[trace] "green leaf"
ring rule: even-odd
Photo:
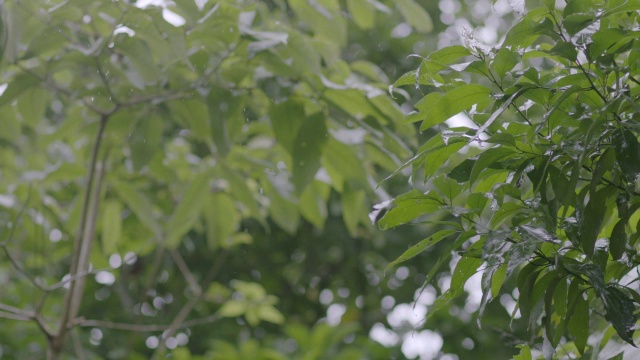
[[[227,240],[237,229],[240,219],[240,217],[238,213],[233,200],[228,194],[219,192],[208,195],[204,194],[201,196],[206,199],[203,210],[206,227],[207,242],[210,249],[214,249],[220,247],[226,248],[231,243]]]
[[[131,67],[128,72],[130,79],[137,78],[141,78],[145,84],[155,84],[161,79],[162,75],[154,62],[151,51],[147,43],[135,37],[125,37],[117,44],[117,48],[125,55],[128,60],[128,65]],[[138,84],[132,80],[132,84],[140,88],[144,88],[144,84]]]
[[[220,171],[220,175],[229,182],[229,186],[233,197],[239,201],[244,207],[250,216],[257,220],[262,222],[262,218],[258,204],[253,192],[250,188],[248,184],[246,175],[239,171],[237,171],[229,166],[230,162],[224,162],[219,163],[216,170]]]
[[[427,320],[450,302],[456,297],[462,294],[466,281],[477,272],[477,270],[484,262],[483,260],[476,258],[463,256],[458,262],[454,271],[453,270],[450,287],[443,295],[437,298],[432,307],[427,314],[426,320]]]
[[[609,248],[611,255],[614,260],[618,260],[622,258],[627,246],[627,236],[625,228],[627,221],[626,219],[620,219],[616,224],[613,229],[610,238],[610,244]]]
[[[297,193],[301,194],[314,178],[316,173],[320,167],[323,148],[327,140],[328,133],[324,117],[321,113],[317,113],[305,119],[301,125],[294,142],[292,158],[293,156],[293,182]]]
[[[477,141],[480,137],[480,135],[486,131],[509,106],[522,94],[529,90],[529,88],[524,87],[519,89],[513,94],[495,111],[492,114],[482,126],[477,130],[475,135],[473,139]]]
[[[120,201],[110,200],[104,202],[102,211],[101,234],[102,254],[107,257],[116,252],[117,246],[122,238],[122,221],[121,217],[122,207]]]
[[[378,227],[382,230],[393,228],[400,225],[405,224],[414,219],[422,215],[434,212],[440,208],[443,204],[441,199],[432,194],[424,194],[417,190],[413,190],[396,198],[392,203],[396,206],[388,211],[378,222]]]
[[[517,213],[526,209],[522,206],[514,203],[504,203],[498,210],[494,212],[490,222],[491,228],[495,229],[508,219],[513,217]]]
[[[584,212],[579,219],[579,232],[581,239],[581,244],[584,251],[588,256],[593,256],[595,244],[601,229],[607,209],[607,200],[612,190],[609,186],[596,192],[585,207]]]
[[[191,132],[194,137],[210,145],[212,138],[212,131],[211,122],[221,122],[223,119],[210,119],[208,108],[206,103],[200,99],[183,99],[179,101],[174,101],[170,103],[170,108],[175,120],[181,121],[183,126],[187,127]],[[218,151],[223,152],[219,143],[217,143]]]
[[[385,273],[395,266],[412,258],[418,255],[432,246],[451,235],[458,232],[454,230],[441,230],[422,240],[418,243],[407,250],[400,256],[389,264],[385,269]]]
[[[432,109],[426,114],[426,118],[420,127],[421,132],[445,121],[455,115],[466,110],[470,110],[473,105],[477,105],[478,110],[482,109],[488,105],[490,98],[491,90],[484,86],[476,84],[467,84],[455,88],[447,93],[435,103]]]
[[[131,160],[136,171],[140,171],[143,167],[149,163],[162,144],[163,126],[162,118],[150,114],[139,119],[137,124],[129,139],[129,143],[131,156]]]
[[[9,104],[26,90],[32,87],[40,82],[38,78],[30,74],[25,73],[21,73],[14,78],[7,86],[7,87],[0,97],[0,107]]]
[[[627,180],[634,183],[640,174],[640,145],[635,134],[628,130],[623,128],[615,130],[612,136],[614,147],[616,151],[616,160]]]
[[[334,186],[338,191],[342,191],[344,182],[350,183],[354,186],[362,188],[368,188],[367,172],[363,166],[362,160],[356,155],[357,147],[347,145],[330,137],[324,149],[322,160],[322,165],[328,172]]]
[[[520,61],[520,56],[517,52],[506,47],[502,47],[496,54],[492,62],[491,63],[491,67],[502,80],[505,77],[506,73],[512,70]]]
[[[341,198],[342,210],[342,217],[349,233],[354,238],[358,236],[358,226],[361,222],[362,218],[361,214],[366,213],[367,209],[366,202],[366,194],[364,190],[353,189],[351,186],[346,186]]]
[[[44,89],[34,87],[25,90],[18,98],[18,109],[22,117],[23,122],[34,128],[38,126],[44,117],[49,99],[48,92]]]
[[[475,162],[472,169],[469,180],[469,184],[473,185],[481,174],[498,162],[512,157],[517,154],[515,149],[502,146],[488,149],[481,153]]]
[[[523,344],[515,345],[517,346],[515,347],[520,349],[520,353],[514,356],[513,360],[531,360],[533,359],[530,347],[526,344],[522,345]]]
[[[612,285],[608,285],[602,297],[606,312],[605,319],[611,323],[621,338],[625,341],[634,346],[633,335],[638,317],[635,311],[635,306],[632,300],[627,297],[621,290]]]
[[[501,264],[498,268],[493,275],[491,279],[491,295],[494,299],[498,296],[507,274],[507,264]]]
[[[569,330],[574,337],[574,343],[580,354],[584,354],[585,349],[589,333],[589,322],[590,318],[589,303],[581,293],[577,298],[573,310],[573,314],[570,319],[568,325]]]
[[[537,267],[533,267],[530,272],[524,271],[524,268],[520,273],[518,279],[518,288],[519,292],[518,305],[522,317],[528,324],[532,308],[535,304],[533,302],[533,290],[537,279],[541,272]]]
[[[326,202],[330,189],[328,185],[318,181],[313,181],[303,192],[300,196],[298,207],[300,214],[309,222],[319,229],[323,229],[328,215],[327,205]]]
[[[153,207],[151,201],[146,196],[139,192],[134,188],[127,184],[116,180],[111,183],[112,186],[121,199],[132,211],[141,223],[142,223],[154,233],[157,240],[161,239],[162,229],[153,213]]]
[[[260,319],[266,321],[276,324],[282,324],[286,321],[284,315],[274,307],[269,305],[264,305],[257,308],[257,314]]]
[[[427,12],[418,4],[413,0],[397,0],[395,3],[400,11],[402,15],[405,19],[417,32],[422,33],[427,33],[432,31],[433,27],[433,23],[431,18]]]
[[[465,159],[465,160],[448,173],[447,176],[461,183],[467,183],[470,179],[471,173],[476,161],[475,159]]]
[[[293,235],[297,232],[300,221],[300,214],[296,205],[290,200],[286,198],[277,191],[271,180],[266,180],[261,182],[261,185],[264,190],[265,195],[268,197],[270,203],[269,210],[269,214],[275,223],[289,234]]]
[[[269,114],[276,141],[284,147],[290,154],[294,154],[294,143],[300,127],[305,120],[305,114],[303,105],[301,102],[293,100],[290,100],[273,106]]]
[[[446,69],[457,60],[464,57],[471,55],[471,52],[466,47],[459,45],[453,45],[437,50],[433,52],[428,55],[424,62],[425,67],[431,72],[437,72],[441,70]]]
[[[597,21],[597,17],[592,13],[581,13],[577,14],[571,14],[565,17],[563,22],[563,26],[567,31],[572,36],[591,25],[596,21]]]
[[[530,14],[521,18],[521,20],[508,31],[505,39],[502,45],[503,47],[510,46],[514,46],[520,48],[526,48],[541,35],[541,26],[532,20]]]
[[[371,4],[366,0],[347,0],[347,9],[352,18],[354,22],[360,29],[367,30],[373,28],[375,25],[375,10]]]
[[[165,227],[166,238],[165,239],[165,244],[170,247],[178,247],[183,236],[191,229],[198,219],[209,193],[209,181],[212,175],[208,172],[203,172],[195,177],[188,186],[186,191]]]
[[[237,317],[243,315],[247,310],[247,303],[235,300],[227,300],[223,305],[217,312],[217,315],[223,317]]]

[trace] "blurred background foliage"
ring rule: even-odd
[[[382,233],[371,224],[371,207],[409,189],[406,176],[379,183],[413,154],[417,146],[435,134],[402,122],[421,92],[388,91],[389,84],[417,66],[410,54],[426,55],[440,47],[461,42],[461,30],[474,28],[478,39],[495,44],[515,17],[506,1],[415,0],[125,1],[71,0],[28,1],[7,0],[2,3],[2,61],[0,76],[0,217],[4,225],[0,233],[0,357],[10,359],[43,358],[48,345],[43,329],[57,334],[76,234],[88,216],[82,202],[89,196],[95,208],[89,271],[78,316],[67,325],[72,329],[65,341],[62,358],[144,359],[172,354],[175,359],[297,359],[508,358],[515,353],[514,345],[528,339],[517,323],[510,329],[511,295],[488,305],[480,332],[473,314],[478,308],[479,278],[467,293],[424,323],[427,308],[448,285],[451,270],[446,266],[435,277],[439,286],[420,288],[443,250],[429,251],[385,275],[385,266],[435,226],[416,225]],[[95,166],[95,196],[86,190],[91,168]]]

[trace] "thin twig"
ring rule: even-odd
[[[160,359],[166,348],[166,340],[174,335],[177,330],[184,324],[187,317],[193,309],[200,301],[204,293],[201,292],[200,295],[192,297],[180,310],[174,319],[174,320],[168,329],[164,332],[159,345],[152,358],[156,360]],[[202,283],[201,288],[205,288],[215,277],[223,265],[226,255],[226,251],[223,250],[220,254],[215,262],[215,264],[211,269]]]
[[[136,324],[113,322],[98,320],[90,320],[82,319],[82,320],[74,324],[81,327],[89,327],[106,328],[115,330],[119,330],[135,332],[163,332],[168,330],[172,326],[169,324],[165,325],[153,324],[143,325],[145,324]],[[222,318],[218,315],[212,315],[200,318],[185,321],[176,329],[182,329],[190,327],[209,324],[217,321]]]

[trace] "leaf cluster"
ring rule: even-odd
[[[395,174],[410,166],[413,179],[425,179],[419,189],[397,197],[377,223],[382,230],[414,222],[437,222],[440,229],[406,251],[389,266],[403,262],[435,246],[446,248],[443,257],[455,252],[460,257],[453,271],[451,288],[434,303],[434,311],[461,294],[463,284],[477,272],[482,272],[483,298],[479,318],[487,303],[499,296],[503,282],[512,278],[519,292],[516,310],[532,331],[538,334],[545,358],[550,358],[555,350],[581,353],[597,353],[607,342],[586,345],[590,333],[603,330],[599,318],[606,320],[623,340],[632,345],[640,294],[636,286],[640,229],[640,151],[639,142],[640,58],[638,25],[640,4],[625,0],[603,2],[575,0],[558,9],[555,1],[543,1],[540,7],[528,11],[510,29],[499,46],[491,47],[477,41],[471,33],[465,35],[465,46],[450,46],[420,58],[419,68],[400,77],[391,88],[412,85],[424,95],[404,122],[418,122],[420,130],[436,132]],[[467,117],[469,125],[449,127],[443,123],[455,115]],[[430,270],[434,275],[444,260]],[[510,5],[524,8],[523,0]]]

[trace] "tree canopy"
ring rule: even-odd
[[[633,352],[637,304],[640,152],[637,102],[640,94],[639,4],[635,1],[542,1],[525,8],[525,1],[483,2],[397,0],[143,1],[54,0],[45,2],[1,1],[0,72],[0,215],[4,225],[0,232],[0,358],[211,359],[267,359],[515,358],[617,357]],[[467,30],[458,42],[453,18],[474,12],[479,3],[495,15],[495,44],[485,44]],[[468,25],[481,27],[482,16],[469,16]]]

